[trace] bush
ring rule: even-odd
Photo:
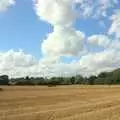
[[[3,91],[3,88],[0,88],[0,91]]]
[[[49,84],[48,87],[56,87],[56,85],[53,85]]]
[[[9,81],[9,79],[7,75],[3,75],[1,76],[0,77],[0,85],[8,85]]]

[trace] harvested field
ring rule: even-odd
[[[5,90],[0,92],[0,120],[120,120],[120,86],[61,86],[51,87],[31,86],[25,87],[13,86],[4,87],[0,86]]]

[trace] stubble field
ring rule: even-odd
[[[0,87],[4,89],[4,91],[0,91],[0,120],[120,120],[120,86],[66,86],[50,87],[32,86],[16,87],[14,86],[4,87]]]

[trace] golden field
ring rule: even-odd
[[[1,86],[0,88],[4,88],[4,91],[0,91],[0,120],[120,120],[120,86],[63,86],[51,87],[31,86],[27,86],[29,87],[24,86],[18,87],[20,86],[10,86],[6,87]]]

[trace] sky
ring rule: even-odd
[[[12,77],[24,77],[28,75],[36,77],[45,76],[49,77],[56,76],[68,76],[80,74],[84,76],[96,75],[104,71],[110,71],[120,67],[120,0],[0,0],[0,75],[6,74]]]

